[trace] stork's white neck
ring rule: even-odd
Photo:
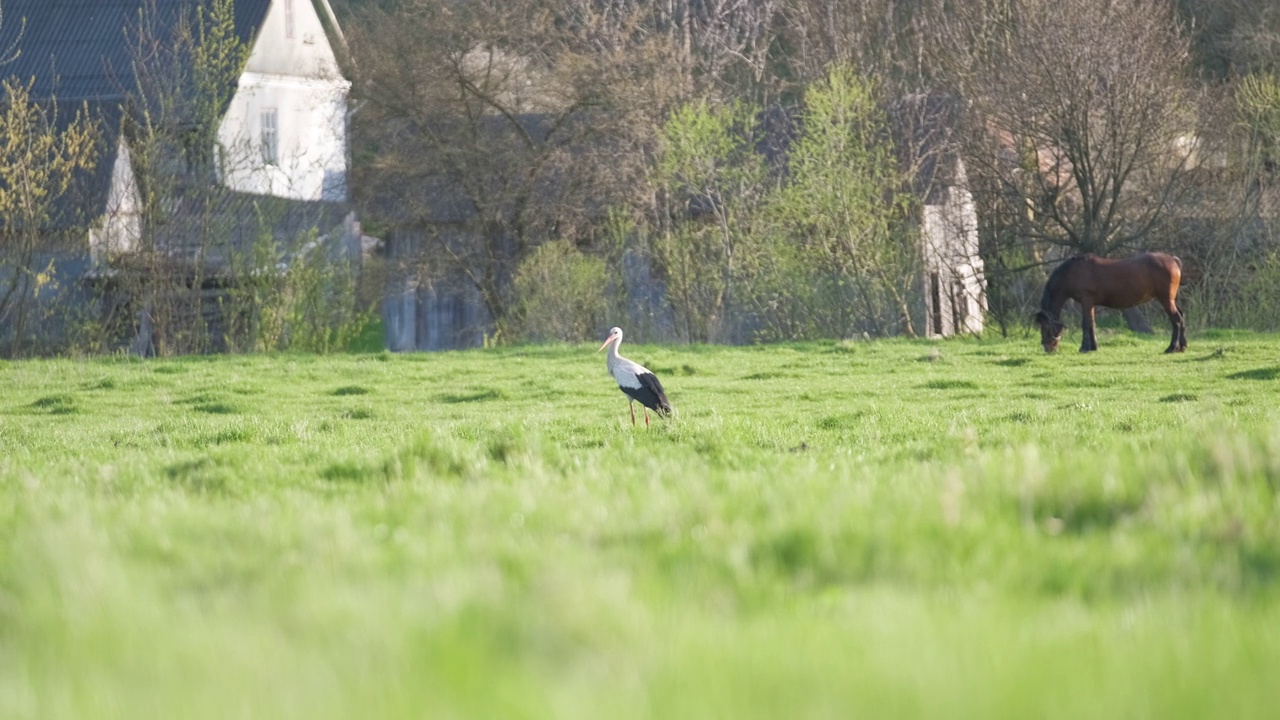
[[[612,374],[617,366],[625,360],[619,354],[618,349],[622,341],[621,336],[617,340],[609,344],[607,351],[607,357],[606,362],[608,370]]]

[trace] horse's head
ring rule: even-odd
[[[1048,353],[1054,352],[1057,348],[1065,326],[1058,318],[1053,317],[1046,311],[1042,309],[1037,311],[1034,317],[1040,327],[1043,349]]]

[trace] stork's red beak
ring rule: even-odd
[[[598,349],[597,352],[601,351],[606,347],[612,342],[613,342],[616,337],[616,335],[611,334]]]

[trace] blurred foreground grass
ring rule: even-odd
[[[441,717],[1272,717],[1280,702],[1280,338],[1206,332],[1184,356],[1161,356],[1162,338],[1104,335],[1099,354],[1043,356],[1033,340],[839,343],[739,348],[625,346],[622,351],[661,374],[679,418],[635,428],[594,347],[539,347],[425,355],[291,356],[0,362],[0,717],[10,718]]]

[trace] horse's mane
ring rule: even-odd
[[[1058,265],[1050,274],[1045,285],[1040,304],[1040,309],[1046,313],[1052,315],[1052,308],[1053,298],[1056,297],[1067,273],[1071,267],[1089,257],[1092,254],[1081,254],[1069,258]]]

